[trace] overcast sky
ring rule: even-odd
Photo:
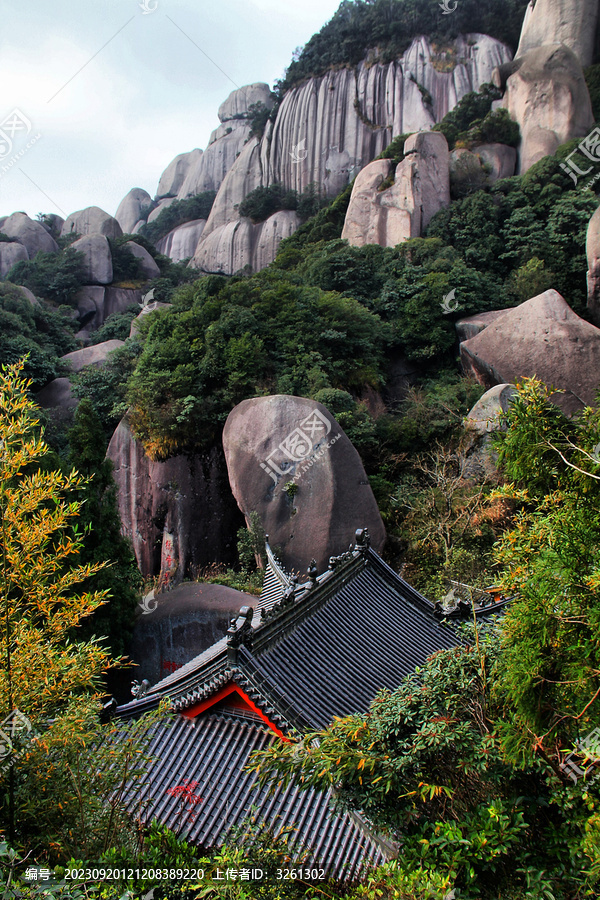
[[[213,2],[184,0],[4,0],[0,44],[0,216],[22,209],[34,218],[38,211],[63,215],[95,204],[113,215],[121,199],[133,187],[143,187],[154,197],[160,174],[175,155],[197,147],[205,148],[211,131],[218,125],[217,106],[238,86],[261,81],[271,84],[282,75],[296,47],[305,43],[334,13],[340,0],[217,0]]]

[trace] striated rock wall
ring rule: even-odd
[[[507,63],[511,57],[509,48],[485,35],[473,34],[460,37],[442,48],[425,37],[416,38],[402,58],[388,64],[362,62],[357,67],[331,71],[320,77],[311,79],[286,94],[273,124],[269,123],[261,140],[251,139],[246,143],[221,184],[193,264],[207,269],[209,258],[212,271],[231,271],[232,259],[239,268],[257,263],[250,256],[240,257],[240,240],[247,235],[244,228],[226,230],[225,226],[237,221],[239,204],[256,187],[277,183],[301,192],[314,183],[329,196],[335,196],[399,134],[429,130],[451,110],[465,94],[490,81],[495,68]],[[236,241],[236,248],[227,245],[228,238]]]
[[[201,236],[192,264],[206,273],[233,274],[247,267],[254,271],[258,271],[270,264],[275,258],[281,240],[293,234],[301,222],[295,212],[287,210],[275,213],[264,222],[254,225],[248,218],[241,218],[214,229],[208,237]]]
[[[260,142],[254,137],[244,147],[235,163],[224,179],[208,219],[203,236],[205,240],[214,231],[238,219],[238,208],[243,199],[252,191],[266,182]]]
[[[156,247],[159,253],[166,255],[174,262],[178,262],[193,257],[206,224],[206,220],[202,219],[198,219],[184,224],[177,227],[168,233],[165,237],[158,241]]]
[[[189,198],[205,191],[218,191],[226,175],[250,138],[252,107],[262,103],[268,110],[272,108],[274,100],[268,84],[256,83],[233,91],[219,108],[218,114],[221,125],[212,132],[207,148],[203,151],[199,149],[177,156],[169,165],[160,178],[157,193],[157,199],[175,197],[180,200]]]
[[[269,162],[268,180],[302,191],[312,182],[319,184],[331,195],[337,194],[361,169],[384,149],[395,135],[431,129],[468,93],[491,81],[494,68],[509,61],[512,55],[506,46],[486,35],[468,34],[441,48],[427,37],[416,38],[401,59],[386,65],[361,63],[356,68],[330,72],[290,91],[285,97],[274,124]]]
[[[212,133],[211,141],[204,152],[200,151],[193,151],[196,156],[192,161],[182,185],[177,194],[177,199],[186,199],[206,191],[215,191],[219,189],[225,176],[235,161],[249,137],[250,129],[247,120],[236,120]]]

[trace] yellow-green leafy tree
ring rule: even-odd
[[[106,592],[85,589],[105,564],[79,564],[77,558],[83,536],[77,522],[83,504],[76,497],[86,481],[76,470],[66,474],[49,468],[48,451],[35,407],[28,393],[30,383],[24,377],[21,363],[0,370],[0,828],[20,847],[54,862],[77,853],[99,853],[112,841],[122,817],[115,804],[135,770],[140,751],[133,734],[116,748],[116,727],[101,728],[99,717],[104,671],[113,663],[101,639],[77,639],[77,625],[106,601]]]

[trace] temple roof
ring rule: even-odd
[[[256,610],[244,606],[222,640],[150,689],[145,695],[120,708],[120,715],[136,715],[154,706],[168,696],[174,709],[184,713],[233,680],[238,682],[274,723],[285,732],[304,731],[327,726],[334,716],[365,712],[379,690],[397,688],[404,677],[426,662],[431,653],[456,646],[458,639],[454,631],[435,616],[435,606],[395,573],[370,547],[367,532],[359,530],[355,547],[330,560],[328,571],[318,576],[314,567],[309,567],[309,579],[301,584],[287,574],[267,547],[267,568],[263,592]]]
[[[254,721],[235,715],[209,714],[192,721],[179,716],[171,723],[166,720],[155,725],[150,733],[147,751],[153,759],[140,792],[131,790],[124,798],[127,809],[147,822],[155,818],[178,833],[183,830],[188,841],[200,847],[214,847],[223,843],[232,829],[248,827],[248,820],[252,816],[252,828],[266,822],[275,835],[289,830],[288,845],[292,858],[297,854],[303,859],[302,865],[309,867],[314,863],[337,877],[347,879],[357,876],[363,866],[378,865],[386,859],[378,843],[358,816],[334,811],[331,792],[323,793],[310,789],[302,790],[296,785],[278,786],[272,791],[259,786],[256,774],[245,769],[252,751],[265,749],[277,739],[269,729]]]
[[[313,562],[308,568],[308,579],[302,583],[285,571],[267,544],[267,566],[261,598],[257,608],[242,607],[223,639],[153,686],[136,687],[136,699],[117,710],[119,717],[136,717],[168,698],[172,711],[181,713],[171,725],[166,717],[148,734],[150,756],[155,757],[140,795],[127,797],[131,812],[142,808],[145,821],[154,817],[180,833],[182,824],[188,840],[203,847],[221,844],[231,830],[253,815],[275,832],[293,825],[298,859],[306,852],[338,878],[353,878],[364,864],[376,864],[390,856],[390,846],[371,833],[359,814],[337,814],[331,793],[300,790],[298,786],[260,788],[254,774],[245,770],[251,752],[280,739],[297,738],[328,725],[334,717],[365,712],[380,689],[394,689],[436,652],[456,646],[460,639],[436,607],[407,583],[372,550],[366,529],[356,532],[356,544],[340,556],[331,558],[327,571],[319,575]],[[188,810],[181,801],[193,782],[199,797]]]

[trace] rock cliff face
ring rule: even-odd
[[[206,220],[202,219],[198,219],[184,224],[177,227],[168,233],[165,237],[158,241],[156,247],[160,253],[170,257],[173,262],[179,262],[194,256],[198,243],[206,225]]]
[[[107,454],[113,463],[118,495],[118,506],[124,533],[131,539],[139,568],[144,576],[161,575],[161,583],[178,583],[195,569],[217,561],[232,565],[236,558],[235,535],[242,520],[229,490],[222,451],[214,449],[206,456],[179,456],[160,462],[150,460],[139,442],[134,439],[126,422],[122,421],[112,437]]]
[[[554,154],[559,145],[573,138],[585,136],[593,126],[594,120],[589,94],[584,78],[583,67],[590,65],[593,60],[598,14],[598,0],[531,0],[525,15],[519,46],[513,62],[500,68],[493,78],[497,84],[507,88],[502,104],[520,126],[521,138],[518,172],[522,174],[546,155]]]
[[[202,153],[201,149],[186,153],[179,154],[167,167],[160,177],[156,195],[156,199],[171,198],[176,197],[184,181],[190,166],[192,159],[192,153]]]
[[[198,245],[193,261],[194,266],[206,272],[221,274],[232,274],[240,271],[247,267],[257,272],[272,262],[282,239],[293,234],[300,224],[297,214],[289,210],[275,213],[264,222],[255,225],[247,218],[240,218],[217,228],[206,238],[202,237]]]
[[[257,187],[278,183],[301,192],[314,183],[329,196],[336,195],[399,134],[431,129],[467,93],[490,81],[495,67],[507,63],[511,57],[509,49],[489,36],[474,34],[460,37],[442,49],[425,37],[415,39],[403,57],[392,63],[371,65],[364,61],[356,67],[332,71],[319,78],[311,79],[286,94],[273,125],[269,123],[261,140],[251,139],[246,143],[223,180],[195,256],[194,265],[204,267],[207,259],[211,260],[211,271],[231,273],[247,266],[257,267],[251,255],[239,256],[240,228],[228,227],[238,220],[237,208],[246,195]],[[277,250],[275,242],[272,246],[273,256],[262,254],[261,265],[270,263]],[[236,241],[236,249],[227,243]]]
[[[598,0],[531,0],[526,12],[519,45],[516,56],[521,57],[530,50],[543,45],[557,44],[565,44],[577,57],[582,67],[592,65],[598,15]]]
[[[553,154],[559,145],[573,138],[585,136],[594,124],[591,102],[581,66],[573,51],[563,45],[548,44],[528,51],[524,56],[515,59],[507,71],[512,71],[506,82],[506,92],[503,103],[512,117],[521,127],[521,139],[519,172],[524,173],[544,156]]]
[[[172,197],[179,199],[185,199],[205,191],[218,191],[227,173],[243,149],[250,136],[252,107],[262,103],[269,110],[273,105],[273,98],[269,86],[263,83],[255,83],[232,92],[220,107],[218,113],[221,125],[212,132],[207,148],[203,151],[196,149],[186,154],[181,154],[172,161],[160,178],[157,193],[157,199]]]

